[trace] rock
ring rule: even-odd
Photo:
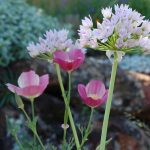
[[[112,113],[110,120],[108,132],[108,139],[112,138],[112,141],[107,145],[107,149],[110,150],[148,150],[150,146],[149,140],[149,136],[144,132],[146,131],[138,127],[136,123],[134,123],[125,116],[121,115],[118,111],[118,115]],[[100,132],[102,128],[102,120],[95,120],[93,125],[93,129],[91,134],[89,138],[90,146],[91,144],[90,150],[95,150],[95,149],[99,142],[101,133]]]

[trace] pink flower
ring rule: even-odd
[[[86,104],[91,107],[97,107],[102,104],[107,100],[108,94],[108,90],[105,89],[105,85],[103,84],[104,83],[98,80],[91,80],[85,87],[83,84],[79,84],[78,86],[78,90],[79,94],[83,100],[85,104]]]
[[[18,83],[19,87],[15,86],[16,85],[10,84],[11,83],[6,84],[9,90],[12,92],[25,97],[28,98],[34,98],[40,96],[44,91],[48,84],[49,80],[49,76],[47,74],[40,77],[33,71],[28,71],[30,72],[23,72],[20,76],[18,80]]]
[[[81,50],[77,49],[73,50],[72,50],[68,52],[67,52],[60,50],[55,51],[54,54],[54,62],[60,65],[60,67],[66,71],[72,71],[80,67],[80,66],[83,62],[85,57],[85,55]]]

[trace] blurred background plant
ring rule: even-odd
[[[18,75],[16,73],[14,74],[11,69],[8,68],[3,71],[1,71],[0,84],[0,108],[4,107],[6,105],[16,105],[15,98],[14,99],[14,94],[9,92],[7,89],[6,85],[5,84],[10,82],[11,83],[17,84],[16,83],[17,77]]]
[[[71,25],[69,24],[62,24],[58,19],[44,14],[42,9],[35,8],[34,6],[31,6],[24,1],[26,0],[0,0],[0,50],[0,66],[7,66],[10,62],[20,60],[18,59],[23,59],[28,57],[28,55],[26,49],[27,44],[32,41],[37,41],[38,37],[42,35],[46,30],[52,29],[56,29],[65,28],[69,30],[71,30]]]
[[[53,16],[57,16],[59,19],[64,20],[68,22],[73,22],[76,27],[80,24],[80,20],[86,16],[87,16],[90,14],[94,20],[99,20],[102,18],[100,10],[104,7],[112,6],[115,4],[119,4],[124,3],[128,4],[134,9],[135,9],[143,14],[147,18],[149,18],[150,16],[150,1],[148,0],[106,0],[73,0],[75,1],[69,0],[54,0],[56,1],[50,0],[27,0],[29,3],[43,9],[48,14]]]

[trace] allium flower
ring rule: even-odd
[[[47,86],[49,82],[49,76],[47,74],[40,77],[33,71],[28,71],[30,72],[23,72],[18,79],[18,83],[19,87],[15,86],[16,85],[10,84],[11,83],[6,84],[9,90],[12,92],[27,98],[35,98],[39,96],[43,93]]]
[[[147,37],[143,37],[145,38],[141,38],[139,41],[140,43],[141,44],[139,45],[145,49],[145,53],[150,54],[150,39]]]
[[[107,6],[104,10],[104,7],[101,12],[102,12],[104,18],[110,18],[112,14],[112,8],[108,7],[107,9]]]
[[[83,23],[80,27],[79,34],[80,38],[79,40],[84,47],[89,47],[97,49],[97,50],[110,51],[116,52],[119,51],[126,53],[137,52],[145,51],[150,53],[150,41],[150,21],[148,20],[144,20],[144,16],[143,16],[139,13],[136,11],[131,9],[128,5],[122,5],[115,5],[113,13],[112,8],[108,8],[102,9],[102,13],[104,17],[102,22],[97,22],[97,26],[96,28],[89,26],[91,27],[86,27]],[[94,40],[94,44],[92,44],[93,39]]]
[[[93,27],[93,23],[91,18],[90,15],[88,19],[88,17],[85,17],[84,21],[83,19],[82,22],[83,26],[88,28],[92,28]]]
[[[107,100],[108,94],[108,90],[105,89],[105,85],[103,84],[104,83],[98,80],[91,80],[85,87],[83,84],[79,84],[78,86],[78,90],[79,94],[83,100],[85,104],[86,104],[91,107],[97,107],[102,104]]]
[[[72,47],[73,42],[72,40],[68,38],[68,35],[69,31],[65,30],[55,31],[57,30],[51,31],[53,30],[51,30],[47,31],[44,35],[44,38],[39,38],[39,42],[35,44],[33,42],[28,45],[27,49],[31,57],[34,57],[39,56],[39,58],[42,53],[42,58],[45,54],[45,58],[52,57],[53,52],[60,49],[65,50],[66,50],[71,47]]]
[[[81,46],[84,47],[89,47],[96,48],[98,46],[97,43],[97,39],[93,36],[93,32],[91,28],[93,27],[93,23],[90,16],[88,17],[90,18],[86,17],[84,18],[86,19],[82,20],[82,26],[80,26],[79,33],[80,37],[79,41]]]
[[[65,52],[61,50],[55,51],[54,54],[54,62],[60,65],[60,67],[64,70],[70,72],[68,71],[72,71],[80,67],[80,66],[83,62],[85,57],[85,55],[81,50],[77,49],[73,50],[71,50],[67,52]]]

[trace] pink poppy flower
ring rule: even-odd
[[[39,96],[43,93],[47,86],[49,82],[49,76],[47,74],[40,77],[33,71],[28,71],[30,72],[23,72],[18,79],[18,83],[19,87],[15,86],[16,85],[10,84],[11,83],[6,84],[9,90],[12,92],[27,98],[34,98]]]
[[[87,104],[89,106],[95,108],[93,107],[97,107],[102,104],[107,100],[108,94],[108,90],[105,89],[105,85],[103,84],[104,83],[98,80],[91,80],[85,87],[83,84],[79,84],[78,86],[78,90],[79,94],[83,100],[85,104]]]
[[[74,49],[76,50],[72,50],[68,52],[67,52],[60,50],[55,51],[54,54],[54,62],[60,65],[61,68],[66,71],[72,71],[80,67],[80,66],[83,62],[85,57],[84,53],[80,50],[78,49]]]

